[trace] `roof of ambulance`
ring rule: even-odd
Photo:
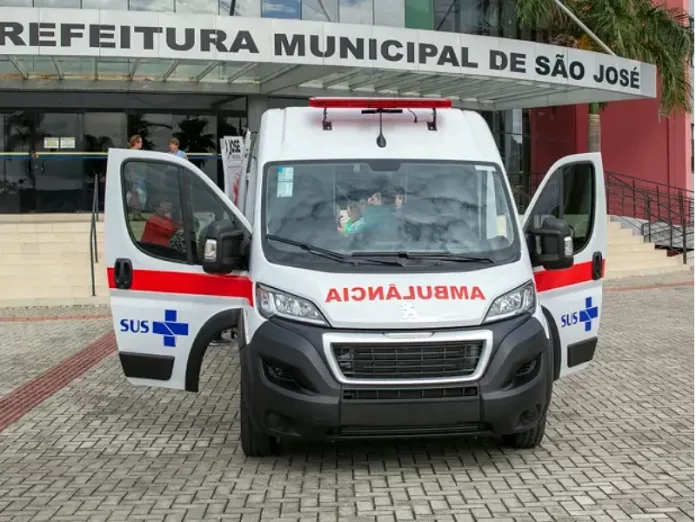
[[[307,107],[292,107],[283,109],[272,109],[265,112],[262,119],[259,149],[260,160],[264,162],[298,160],[345,159],[376,159],[380,158],[492,162],[500,164],[500,155],[486,121],[477,112],[454,109],[437,109],[437,131],[429,131],[425,122],[432,120],[432,111],[425,109],[404,110],[402,114],[383,114],[383,132],[387,143],[385,148],[378,147],[376,142],[379,132],[379,116],[375,114],[362,114],[359,109],[328,109],[327,115],[332,124],[332,130],[322,130],[323,109]]]

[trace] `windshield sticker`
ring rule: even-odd
[[[279,167],[278,170],[278,183],[285,182],[294,182],[294,167]]]
[[[398,300],[429,300],[433,299],[442,300],[478,300],[485,301],[485,297],[479,286],[449,285],[438,285],[434,286],[426,285],[409,286],[400,290],[395,284],[387,286],[369,287],[333,288],[329,289],[326,299],[326,303],[337,302],[348,302]]]
[[[279,182],[277,186],[277,198],[289,198],[293,196],[293,182]]]
[[[280,198],[289,198],[293,196],[294,176],[294,167],[280,167],[278,170],[277,197]]]

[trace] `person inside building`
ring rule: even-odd
[[[169,141],[168,148],[169,146],[169,153],[176,155],[182,158],[187,159],[187,155],[184,151],[180,150],[180,143],[178,139],[173,136]]]
[[[125,167],[126,171],[125,181],[126,185],[126,192],[128,207],[133,213],[133,218],[138,219],[142,218],[142,212],[144,210],[147,199],[147,192],[145,180],[146,177],[144,173],[142,164],[133,163],[129,164],[127,163]],[[139,135],[133,135],[129,141],[129,150],[142,150],[143,144],[143,138]]]
[[[129,143],[129,150],[142,150],[143,145],[143,141],[142,136],[138,135],[134,135],[130,138]]]

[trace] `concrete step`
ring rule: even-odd
[[[63,242],[70,238],[74,240],[85,237],[89,237],[90,231],[88,226],[83,229],[75,230],[39,230],[27,231],[5,230],[0,230],[0,238],[7,241],[18,242],[23,242],[27,241],[31,242],[51,240]],[[105,231],[102,229],[96,228],[97,236],[104,237]]]
[[[617,268],[610,271],[607,267],[605,278],[607,280],[618,279],[626,277],[647,276],[687,271],[691,271],[691,266],[681,264],[681,265],[635,268]]]
[[[56,276],[83,275],[83,274],[90,275],[91,269],[89,261],[84,259],[80,262],[68,263],[31,263],[18,264],[0,263],[0,276],[16,275],[17,277],[30,278],[46,274]],[[106,267],[101,263],[94,266],[95,275],[98,279],[106,273]]]
[[[656,249],[653,243],[646,242],[643,237],[634,233],[634,229],[629,226],[622,226],[622,222],[610,221],[608,225],[606,279],[616,279],[625,277],[655,275],[689,270],[688,266],[683,264],[681,257],[669,257],[664,250]]]
[[[0,257],[13,254],[20,255],[34,255],[83,253],[89,259],[90,246],[89,239],[78,242],[65,243],[45,242],[15,243],[0,244]],[[98,253],[104,253],[104,243],[102,242],[97,244]]]
[[[608,257],[621,256],[633,256],[639,254],[639,253],[650,254],[654,252],[662,253],[664,251],[656,250],[655,246],[649,243],[643,243],[621,242],[617,243],[613,242],[608,242]]]
[[[607,240],[608,245],[646,244],[647,242],[643,240],[640,236],[634,236],[630,234],[619,234],[615,235],[609,236],[608,235]]]
[[[85,213],[66,213],[44,214],[10,214],[0,215],[0,224],[11,223],[56,223],[61,222],[78,223],[83,222],[90,223],[92,215],[90,211]],[[98,216],[98,220],[103,222],[104,216],[100,213]]]
[[[104,263],[105,242],[104,221],[96,222],[97,247],[100,263],[95,265],[95,290],[98,297],[92,297],[90,252],[90,215],[43,216],[30,218],[12,219],[0,216],[0,300],[0,306],[11,306],[83,304],[108,304],[109,291]]]
[[[89,264],[90,260],[90,256],[89,251],[83,252],[67,251],[69,252],[58,252],[47,255],[30,255],[19,253],[0,254],[0,266],[9,265],[15,266],[22,265],[36,265],[43,266],[57,264]],[[103,262],[104,254],[103,246],[100,246],[98,252],[98,260]],[[0,246],[0,253],[2,253],[2,246]]]
[[[33,272],[9,274],[5,273],[0,273],[0,287],[4,290],[15,288],[38,287],[70,287],[83,284],[87,285],[91,283],[91,274],[88,268],[82,271],[73,271],[65,273],[51,273],[39,270]],[[106,270],[103,265],[95,268],[95,284],[106,285],[107,282]]]
[[[0,235],[7,234],[21,234],[44,233],[70,233],[89,232],[92,225],[88,222],[67,222],[45,223],[6,223],[0,222]],[[95,227],[99,232],[104,232],[104,222],[97,222]]]
[[[606,264],[607,271],[615,269],[633,269],[669,267],[677,267],[684,266],[681,258],[677,259],[673,257],[663,256],[665,257],[653,257],[633,256],[635,257],[617,258],[613,258],[607,257]]]

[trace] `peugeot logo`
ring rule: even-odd
[[[418,315],[416,311],[415,306],[411,303],[405,303],[400,305],[400,309],[402,316],[402,320],[406,321],[418,319]]]

